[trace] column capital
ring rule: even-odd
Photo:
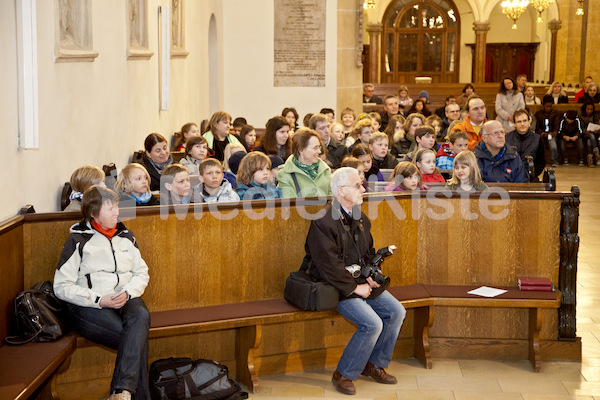
[[[381,33],[383,30],[383,24],[380,22],[371,22],[370,24],[369,22],[366,29],[368,33]]]
[[[485,33],[490,30],[490,23],[486,21],[475,21],[477,22],[473,22],[473,30],[477,33]]]
[[[557,33],[557,31],[561,29],[561,26],[562,22],[563,21],[554,19],[548,23],[548,26],[549,30],[553,33]]]

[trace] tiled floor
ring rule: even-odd
[[[578,270],[578,302],[577,311],[578,333],[583,343],[583,362],[542,362],[542,373],[533,373],[529,361],[509,362],[486,360],[450,360],[434,359],[434,369],[426,370],[414,359],[394,360],[387,370],[398,378],[398,385],[382,385],[366,378],[361,378],[356,382],[357,396],[347,396],[336,392],[330,382],[333,370],[325,370],[274,376],[260,377],[260,393],[250,395],[251,399],[331,399],[335,398],[356,399],[491,400],[600,400],[600,261],[600,168],[569,166],[557,168],[558,190],[570,190],[572,185],[578,185],[581,190],[581,200],[579,224],[580,244]]]

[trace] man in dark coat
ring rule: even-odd
[[[525,156],[532,156],[534,161],[534,171],[536,178],[542,173],[545,167],[545,152],[543,140],[541,136],[530,129],[531,119],[527,110],[523,109],[519,109],[514,112],[513,117],[516,130],[509,132],[506,136],[506,145],[514,147],[523,162],[525,162]]]
[[[360,374],[372,377],[379,383],[394,384],[398,381],[384,370],[391,360],[396,341],[406,313],[404,308],[400,302],[371,278],[353,277],[346,267],[355,264],[363,266],[375,252],[373,248],[373,239],[370,232],[371,223],[360,208],[365,190],[356,169],[345,167],[334,172],[331,177],[331,185],[334,201],[325,207],[325,213],[322,218],[312,221],[305,244],[307,262],[310,274],[316,278],[327,282],[339,290],[340,298],[337,310],[348,320],[357,326],[357,330],[346,347],[333,375],[332,382],[336,389],[345,394],[355,394],[356,390],[352,381],[357,380]]]
[[[484,123],[481,130],[482,141],[477,144],[473,151],[477,159],[481,174],[484,182],[504,182],[523,183],[529,180],[528,172],[516,151],[511,147],[506,145],[505,131],[501,124],[495,120]]]

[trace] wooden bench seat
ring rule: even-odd
[[[186,309],[152,312],[149,339],[175,336],[188,335],[197,333],[235,329],[235,345],[236,379],[252,391],[256,391],[259,385],[254,366],[254,352],[262,342],[262,326],[268,325],[320,319],[330,319],[339,317],[337,311],[301,311],[283,299],[271,299],[241,303],[208,306]],[[433,313],[430,309],[433,301],[423,286],[417,284],[389,288],[390,293],[396,297],[407,309],[415,309],[414,348],[414,356],[421,361],[426,368],[431,368],[432,364],[428,341],[428,330],[431,325]],[[77,347],[86,347],[96,345],[82,337],[77,336]]]
[[[539,338],[543,319],[540,309],[559,309],[561,301],[561,292],[521,291],[515,287],[497,287],[508,291],[494,298],[489,298],[468,294],[468,292],[481,286],[434,285],[425,285],[426,289],[432,298],[435,307],[478,307],[501,308],[529,308],[529,329],[528,333],[529,345],[529,359],[535,371],[540,372],[541,366],[540,342]]]
[[[43,387],[50,396],[56,397],[55,384],[43,386],[45,382],[57,372],[68,367],[70,356],[76,349],[76,335],[70,334],[54,342],[33,342],[20,346],[13,346],[5,345],[0,348],[0,400],[26,400],[36,393]]]

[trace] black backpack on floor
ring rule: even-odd
[[[246,399],[249,395],[242,391],[238,383],[228,377],[228,368],[216,361],[201,359],[195,361],[190,358],[175,358],[161,359],[152,363],[150,369],[150,388],[152,400],[176,400],[183,399],[210,400],[225,399],[229,400]]]

